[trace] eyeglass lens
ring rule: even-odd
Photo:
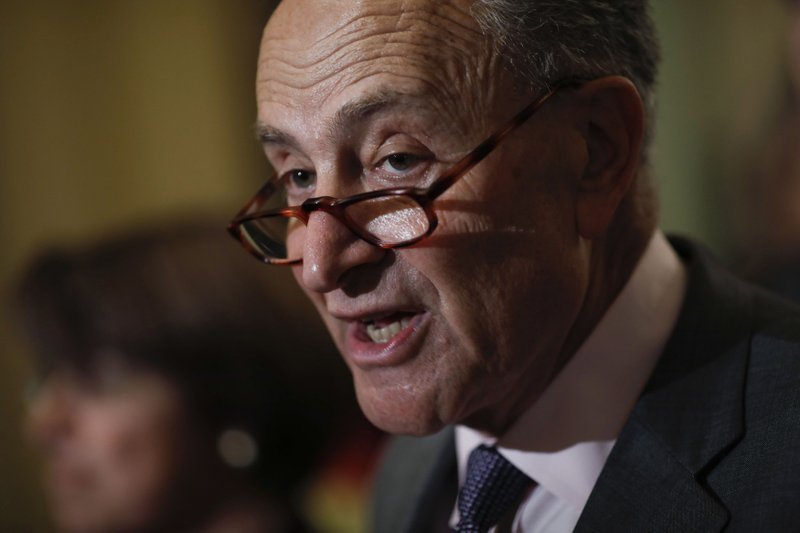
[[[346,205],[341,210],[319,207],[308,210],[324,210],[337,217],[356,234],[374,244],[391,245],[398,245],[422,236],[429,230],[430,222],[426,212],[413,197],[402,195],[387,195],[360,200]],[[268,258],[293,261],[302,258],[302,238],[297,230],[304,229],[300,218],[276,215],[258,218],[242,223],[240,227],[241,237],[245,239],[257,250]]]

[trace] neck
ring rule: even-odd
[[[563,367],[589,336],[627,282],[643,253],[652,235],[652,228],[645,232],[641,232],[627,239],[620,239],[610,235],[592,243],[591,261],[592,267],[589,283],[583,305],[563,345],[559,359]]]

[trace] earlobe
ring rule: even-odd
[[[640,95],[631,81],[621,76],[609,76],[589,82],[579,90],[579,96],[582,100],[582,129],[586,146],[587,161],[577,186],[576,207],[576,221],[579,234],[584,238],[593,239],[604,235],[613,220],[621,201],[630,190],[639,168],[644,128],[644,110]]]

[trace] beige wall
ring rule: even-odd
[[[729,256],[737,237],[735,227],[743,222],[737,217],[742,200],[739,188],[743,175],[748,172],[764,135],[773,122],[784,90],[783,62],[784,58],[785,2],[778,0],[653,0],[656,20],[661,36],[663,52],[655,155],[654,159],[662,196],[662,225],[665,229],[698,237],[723,257]]]
[[[265,166],[250,132],[254,111],[252,89],[257,42],[267,9],[267,0],[1,0],[0,5],[0,287],[6,292],[9,281],[30,254],[45,244],[78,242],[172,213],[202,210],[232,214],[264,176]],[[730,241],[728,199],[755,139],[764,132],[779,92],[782,3],[759,0],[656,0],[656,15],[664,42],[664,64],[655,162],[662,189],[664,227],[699,236],[723,252]],[[18,431],[27,366],[11,339],[7,315],[0,318],[0,531],[36,531],[46,529],[43,508],[32,473],[33,460]]]

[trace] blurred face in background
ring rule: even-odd
[[[90,377],[65,369],[56,369],[44,381],[33,399],[28,422],[31,435],[43,452],[45,485],[55,523],[61,530],[90,532],[140,530],[157,522],[185,452],[185,413],[176,388],[158,374],[134,369],[114,357],[101,359]]]

